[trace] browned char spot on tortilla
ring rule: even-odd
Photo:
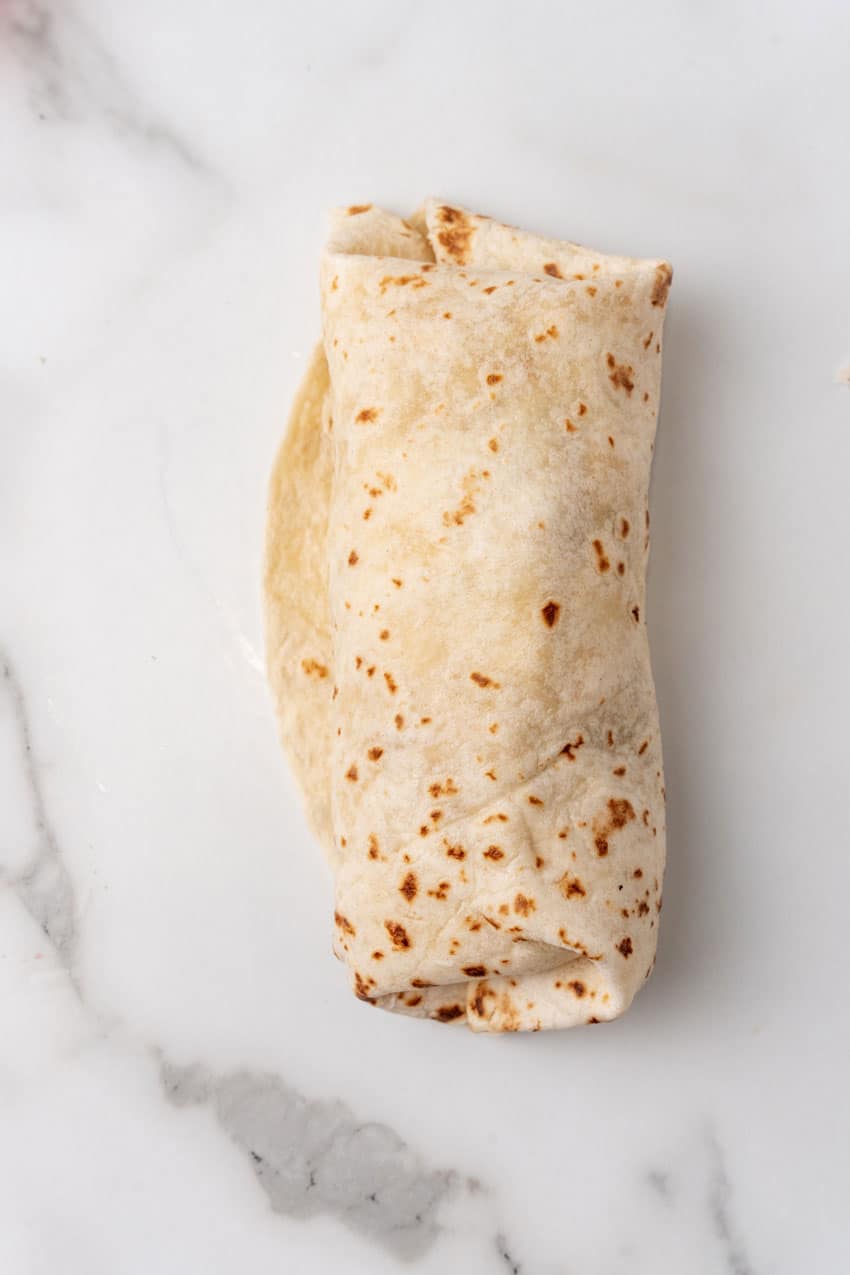
[[[309,676],[314,675],[321,679],[327,678],[328,672],[327,667],[314,659],[302,659],[301,664],[302,670]]]
[[[465,1015],[465,1008],[458,1004],[439,1007],[432,1016],[441,1022],[449,1022]]]
[[[355,993],[358,999],[373,1003],[373,998],[369,995],[370,983],[363,978],[360,973],[355,971],[354,980],[355,978]]]
[[[655,278],[651,298],[651,304],[656,307],[662,307],[666,304],[667,298],[672,281],[673,273],[671,266],[665,262],[655,268]]]
[[[488,688],[499,689],[501,684],[488,676],[478,672],[472,672],[469,677],[476,685],[482,688]]]
[[[384,922],[384,926],[392,942],[393,946],[396,950],[405,950],[411,948],[411,942],[408,934],[405,928],[397,921],[388,920]]]
[[[604,547],[603,542],[598,538],[593,540],[592,544],[596,555],[596,565],[597,571],[601,574],[606,573],[610,568],[610,561],[607,556]]]
[[[399,891],[408,902],[412,902],[418,892],[418,883],[416,875],[411,871],[406,874],[399,887]]]
[[[615,388],[624,390],[629,398],[634,388],[633,369],[630,365],[618,363],[612,353],[607,353],[606,360],[609,371],[609,379]]]
[[[572,876],[567,871],[556,883],[563,896],[568,899],[582,897],[586,897],[587,892],[581,880],[578,877]]]
[[[465,264],[468,258],[471,240],[476,229],[463,212],[450,206],[445,205],[438,208],[437,217],[443,228],[438,233],[437,238],[439,243],[457,264]]]

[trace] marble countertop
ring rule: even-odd
[[[487,1275],[831,1275],[850,1269],[847,962],[848,844],[850,394],[836,375],[850,360],[849,18],[837,0],[759,5],[416,3],[315,4],[6,0],[0,6],[0,213],[2,376],[0,478],[0,1270],[6,1275],[460,1272]],[[259,575],[266,479],[294,389],[318,330],[317,261],[326,205],[373,200],[405,212],[431,192],[533,228],[618,252],[669,257],[677,269],[666,331],[664,395],[654,476],[649,618],[667,761],[669,865],[657,972],[626,1018],[599,1029],[498,1039],[382,1014],[353,1000],[330,950],[330,882],[279,751],[263,675]]]

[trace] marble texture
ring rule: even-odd
[[[0,1269],[4,1275],[168,1275],[172,1272],[468,1272],[472,1275],[836,1275],[850,1267],[846,911],[850,888],[846,803],[850,397],[838,374],[849,358],[850,19],[841,3],[582,5],[368,2],[362,6],[5,0],[0,3],[0,665]],[[495,1040],[381,1014],[352,999],[330,950],[330,883],[279,754],[262,671],[259,579],[265,482],[291,397],[318,328],[316,263],[326,205],[371,199],[404,212],[429,192],[612,251],[668,256],[677,270],[666,331],[664,395],[653,485],[649,618],[666,750],[670,856],[657,972],[626,1018],[599,1029]]]

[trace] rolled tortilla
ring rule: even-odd
[[[268,668],[285,744],[336,878],[335,951],[348,964],[357,996],[396,1012],[466,1023],[476,1031],[537,1030],[612,1019],[626,1009],[654,964],[665,847],[662,757],[645,622],[645,573],[649,542],[647,492],[659,397],[663,316],[672,272],[666,262],[607,256],[570,243],[544,239],[431,200],[410,223],[367,205],[337,213],[321,269],[324,336],[299,393],[270,487],[266,575]]]

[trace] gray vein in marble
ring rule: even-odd
[[[8,27],[20,59],[28,65],[32,76],[31,101],[39,119],[72,122],[91,113],[108,123],[118,134],[170,155],[185,169],[197,176],[210,177],[215,175],[207,160],[175,128],[154,115],[131,87],[114,58],[95,31],[66,5],[55,11],[42,0],[19,0],[12,7],[7,19]]]
[[[671,1200],[670,1174],[657,1170],[650,1170],[646,1175],[647,1182],[656,1194],[668,1204]]]
[[[22,872],[8,876],[6,880],[29,913],[41,928],[69,973],[77,937],[75,900],[71,879],[63,862],[57,838],[47,812],[38,765],[34,756],[26,701],[20,681],[8,657],[0,656],[3,676],[3,696],[12,714],[18,745],[19,757],[30,799],[32,821],[36,835],[36,849],[31,864]]]
[[[710,1129],[706,1137],[711,1173],[709,1185],[709,1207],[715,1233],[723,1249],[727,1269],[730,1275],[756,1275],[741,1240],[736,1237],[731,1218],[732,1187],[725,1165],[725,1161],[720,1144],[714,1131]]]
[[[496,1248],[505,1270],[509,1271],[509,1275],[521,1275],[522,1267],[520,1263],[515,1260],[508,1247],[506,1237],[501,1233],[496,1235],[495,1240]]]
[[[439,1233],[437,1214],[441,1201],[470,1185],[453,1171],[430,1170],[394,1131],[384,1124],[360,1122],[342,1101],[308,1100],[273,1075],[243,1072],[216,1078],[199,1067],[181,1068],[164,1062],[161,1075],[166,1094],[175,1105],[210,1104],[224,1130],[245,1154],[274,1211],[304,1220],[320,1213],[332,1214],[348,1226],[406,1260],[418,1258],[428,1250]]]

